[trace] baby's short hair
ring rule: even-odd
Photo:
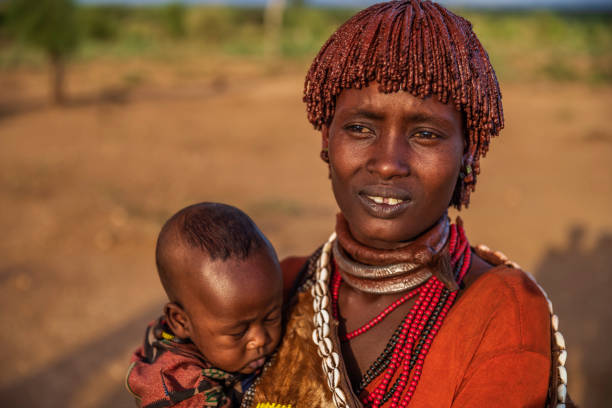
[[[251,251],[258,249],[266,245],[265,239],[260,231],[250,217],[237,208],[226,204],[205,202],[188,207],[180,211],[177,215],[183,215],[180,224],[180,231],[183,235],[184,240],[193,248],[198,248],[207,253],[210,260],[220,259],[225,260],[229,258],[243,259],[247,258]]]
[[[159,233],[156,249],[156,265],[161,282],[170,300],[176,300],[176,283],[172,281],[176,279],[172,270],[170,248],[182,245],[192,249],[201,251],[210,261],[220,260],[224,261],[230,258],[243,260],[257,250],[271,246],[269,242],[248,215],[237,208],[226,204],[209,202],[203,202],[186,207],[175,214],[166,222]]]

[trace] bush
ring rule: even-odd
[[[186,28],[185,19],[187,11],[185,6],[180,3],[171,3],[161,8],[161,21],[168,35],[174,39],[184,37],[186,33]]]
[[[102,6],[88,6],[80,7],[79,12],[79,21],[85,37],[97,41],[108,41],[117,40],[119,33],[120,25],[129,15],[129,11],[125,6],[110,5],[104,5]]]

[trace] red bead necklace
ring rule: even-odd
[[[455,300],[458,292],[451,292],[434,276],[424,284],[408,292],[395,301],[367,323],[341,337],[341,341],[347,341],[370,330],[403,303],[418,295],[417,300],[398,328],[398,333],[391,354],[383,363],[384,370],[376,378],[381,378],[374,390],[362,398],[362,402],[365,406],[376,408],[389,403],[388,407],[404,407],[408,405],[415,391],[422,372],[425,357],[443,321]],[[451,266],[454,270],[457,282],[460,283],[469,269],[471,262],[471,251],[463,227],[452,224],[449,239],[449,249],[451,260]],[[332,312],[336,319],[339,315],[338,302],[339,292],[342,281],[341,275],[335,268],[332,278]],[[377,366],[375,371],[381,369]]]
[[[383,320],[386,316],[392,312],[398,307],[419,293],[420,288],[414,288],[395,301],[390,305],[386,307],[383,311],[368,322],[354,331],[345,334],[339,339],[344,342],[349,340],[369,330]],[[338,319],[338,301],[340,287],[343,279],[339,273],[335,273],[332,277],[332,312],[334,317]]]

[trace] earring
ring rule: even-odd
[[[320,156],[323,161],[327,163],[329,163],[329,152],[328,148],[323,148],[320,153]]]
[[[465,169],[460,170],[460,176],[466,184],[467,183],[471,183],[474,179],[472,166],[470,164],[466,164]]]

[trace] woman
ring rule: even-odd
[[[275,406],[310,407],[404,406],[423,407],[535,407],[563,405],[566,399],[565,348],[554,317],[551,337],[551,316],[545,295],[527,274],[500,254],[481,248],[471,248],[459,219],[452,225],[447,216],[448,206],[467,207],[479,170],[479,160],[503,125],[501,97],[495,74],[486,54],[467,21],[432,2],[415,0],[380,3],[360,12],[337,30],[323,47],[307,74],[304,97],[310,122],[322,133],[322,159],[328,163],[333,192],[340,209],[334,234],[311,258],[289,258],[282,263],[286,280],[294,285],[286,332],[277,355],[244,400],[243,406]]]

